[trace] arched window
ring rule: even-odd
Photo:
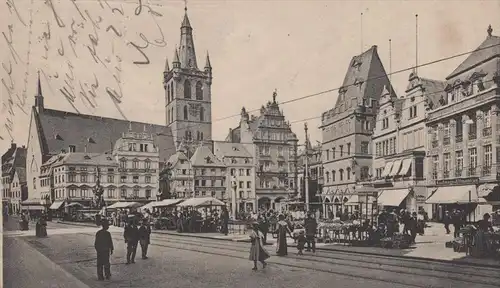
[[[174,113],[174,109],[172,106],[171,110],[171,114],[170,112],[171,116],[171,122],[173,122],[174,116],[175,118]]]
[[[167,87],[167,96],[168,102],[166,103],[170,103],[171,101],[171,95],[170,84],[168,84]]]
[[[184,98],[189,99],[191,99],[191,84],[189,80],[186,80],[184,83]]]
[[[188,131],[188,140],[192,140],[192,132],[190,131]]]
[[[183,114],[184,116],[183,115],[184,120],[188,120],[188,109],[186,104],[183,109]]]
[[[332,182],[335,182],[336,180],[336,171],[334,170],[332,170]]]
[[[196,99],[199,100],[203,100],[203,91],[202,84],[201,82],[197,82],[196,85]]]
[[[344,179],[343,180],[344,176],[344,170],[342,169],[339,170],[340,176],[340,181],[343,181]]]
[[[200,132],[200,140],[203,140],[204,138],[203,132]]]
[[[170,109],[168,109],[167,112],[167,124],[168,124],[172,123],[170,121],[171,118],[170,117]]]
[[[196,138],[199,142],[200,138],[200,133],[201,132],[197,131],[197,138]]]
[[[188,140],[189,134],[187,130],[185,132],[185,140]]]
[[[200,112],[199,110],[200,114],[200,121],[201,121],[203,122],[205,117],[204,116],[205,110],[204,112],[204,107],[200,107]]]
[[[347,181],[348,180],[350,180],[351,170],[352,169],[348,167],[346,170]]]

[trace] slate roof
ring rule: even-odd
[[[446,86],[447,85],[445,81],[442,81],[424,78],[419,77],[420,82],[424,90],[423,92],[425,97],[426,97],[433,107],[437,107],[439,105],[439,101],[441,97],[445,97],[446,99],[446,92],[444,91]]]
[[[177,151],[175,154],[171,155],[167,162],[167,163],[171,165],[171,167],[174,167],[179,160],[188,160],[187,156],[181,151]]]
[[[26,160],[27,150],[24,146],[22,147],[18,147],[13,144],[9,150],[3,155],[6,157],[2,157],[2,176],[6,176],[9,175],[11,182],[16,170],[20,168],[26,168]]]
[[[223,142],[216,142],[218,143],[214,143],[214,147],[215,153],[213,153],[219,157],[233,157],[248,158],[252,158],[252,155],[247,150],[244,146],[244,144],[237,143]]]
[[[463,72],[495,57],[500,56],[500,37],[491,35],[486,38],[479,46],[479,47],[466,58],[446,79],[448,80],[453,77]]]
[[[33,112],[35,116],[35,123],[39,131],[39,138],[44,156],[60,154],[62,150],[68,152],[70,144],[75,146],[75,152],[84,152],[86,145],[88,153],[102,153],[109,152],[117,140],[122,137],[122,133],[127,132],[131,127],[133,131],[142,132],[144,131],[153,135],[155,145],[159,146],[160,161],[168,159],[175,151],[175,147],[170,127],[166,126],[125,120],[102,117],[48,109],[44,109],[39,113],[33,106]]]
[[[211,152],[208,146],[199,146],[194,153],[194,154],[191,158],[192,167],[193,166],[214,167],[226,167],[226,165]],[[209,159],[211,161],[206,161]]]

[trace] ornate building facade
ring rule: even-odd
[[[285,119],[284,115],[276,101],[277,93],[274,92],[272,101],[261,107],[259,116],[249,115],[244,107],[242,109],[240,123],[238,127],[231,129],[226,139],[227,142],[249,144],[253,144],[255,157],[254,162],[256,166],[255,191],[259,208],[276,208],[280,206],[281,201],[298,194],[297,182],[298,180],[297,167],[297,148],[298,140],[296,135],[292,132],[290,124]]]
[[[500,199],[498,190],[500,154],[500,118],[498,114],[500,103],[500,37],[492,35],[492,29],[490,25],[486,39],[446,78],[446,91],[429,110],[426,125],[428,137],[427,142],[428,184],[431,196],[426,202],[434,206],[434,217],[440,219],[446,209],[457,208],[467,211],[468,219],[478,219],[483,214],[499,207]]]

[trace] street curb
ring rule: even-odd
[[[327,248],[317,247],[316,250],[323,251],[327,251],[348,253],[360,255],[377,256],[381,256],[389,258],[400,259],[416,260],[432,262],[439,263],[450,264],[462,266],[471,266],[475,267],[484,268],[500,269],[500,264],[496,265],[488,264],[472,263],[460,261],[446,260],[437,259],[425,257],[408,256],[404,256],[385,254],[369,252],[364,252],[331,248]],[[212,237],[208,236],[187,234],[175,233],[164,231],[153,230],[152,232],[158,234],[176,235],[177,236],[194,238],[226,241],[233,242],[237,242],[250,243],[250,241],[246,239],[239,239],[217,238]],[[71,223],[60,221],[56,222],[60,224],[93,227],[98,227],[95,225],[86,224],[77,222],[75,223]],[[296,244],[289,244],[288,247],[296,247]]]

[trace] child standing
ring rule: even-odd
[[[303,255],[303,251],[305,246],[306,240],[306,238],[303,230],[301,231],[300,231],[298,236],[296,238],[298,252],[297,255]]]

